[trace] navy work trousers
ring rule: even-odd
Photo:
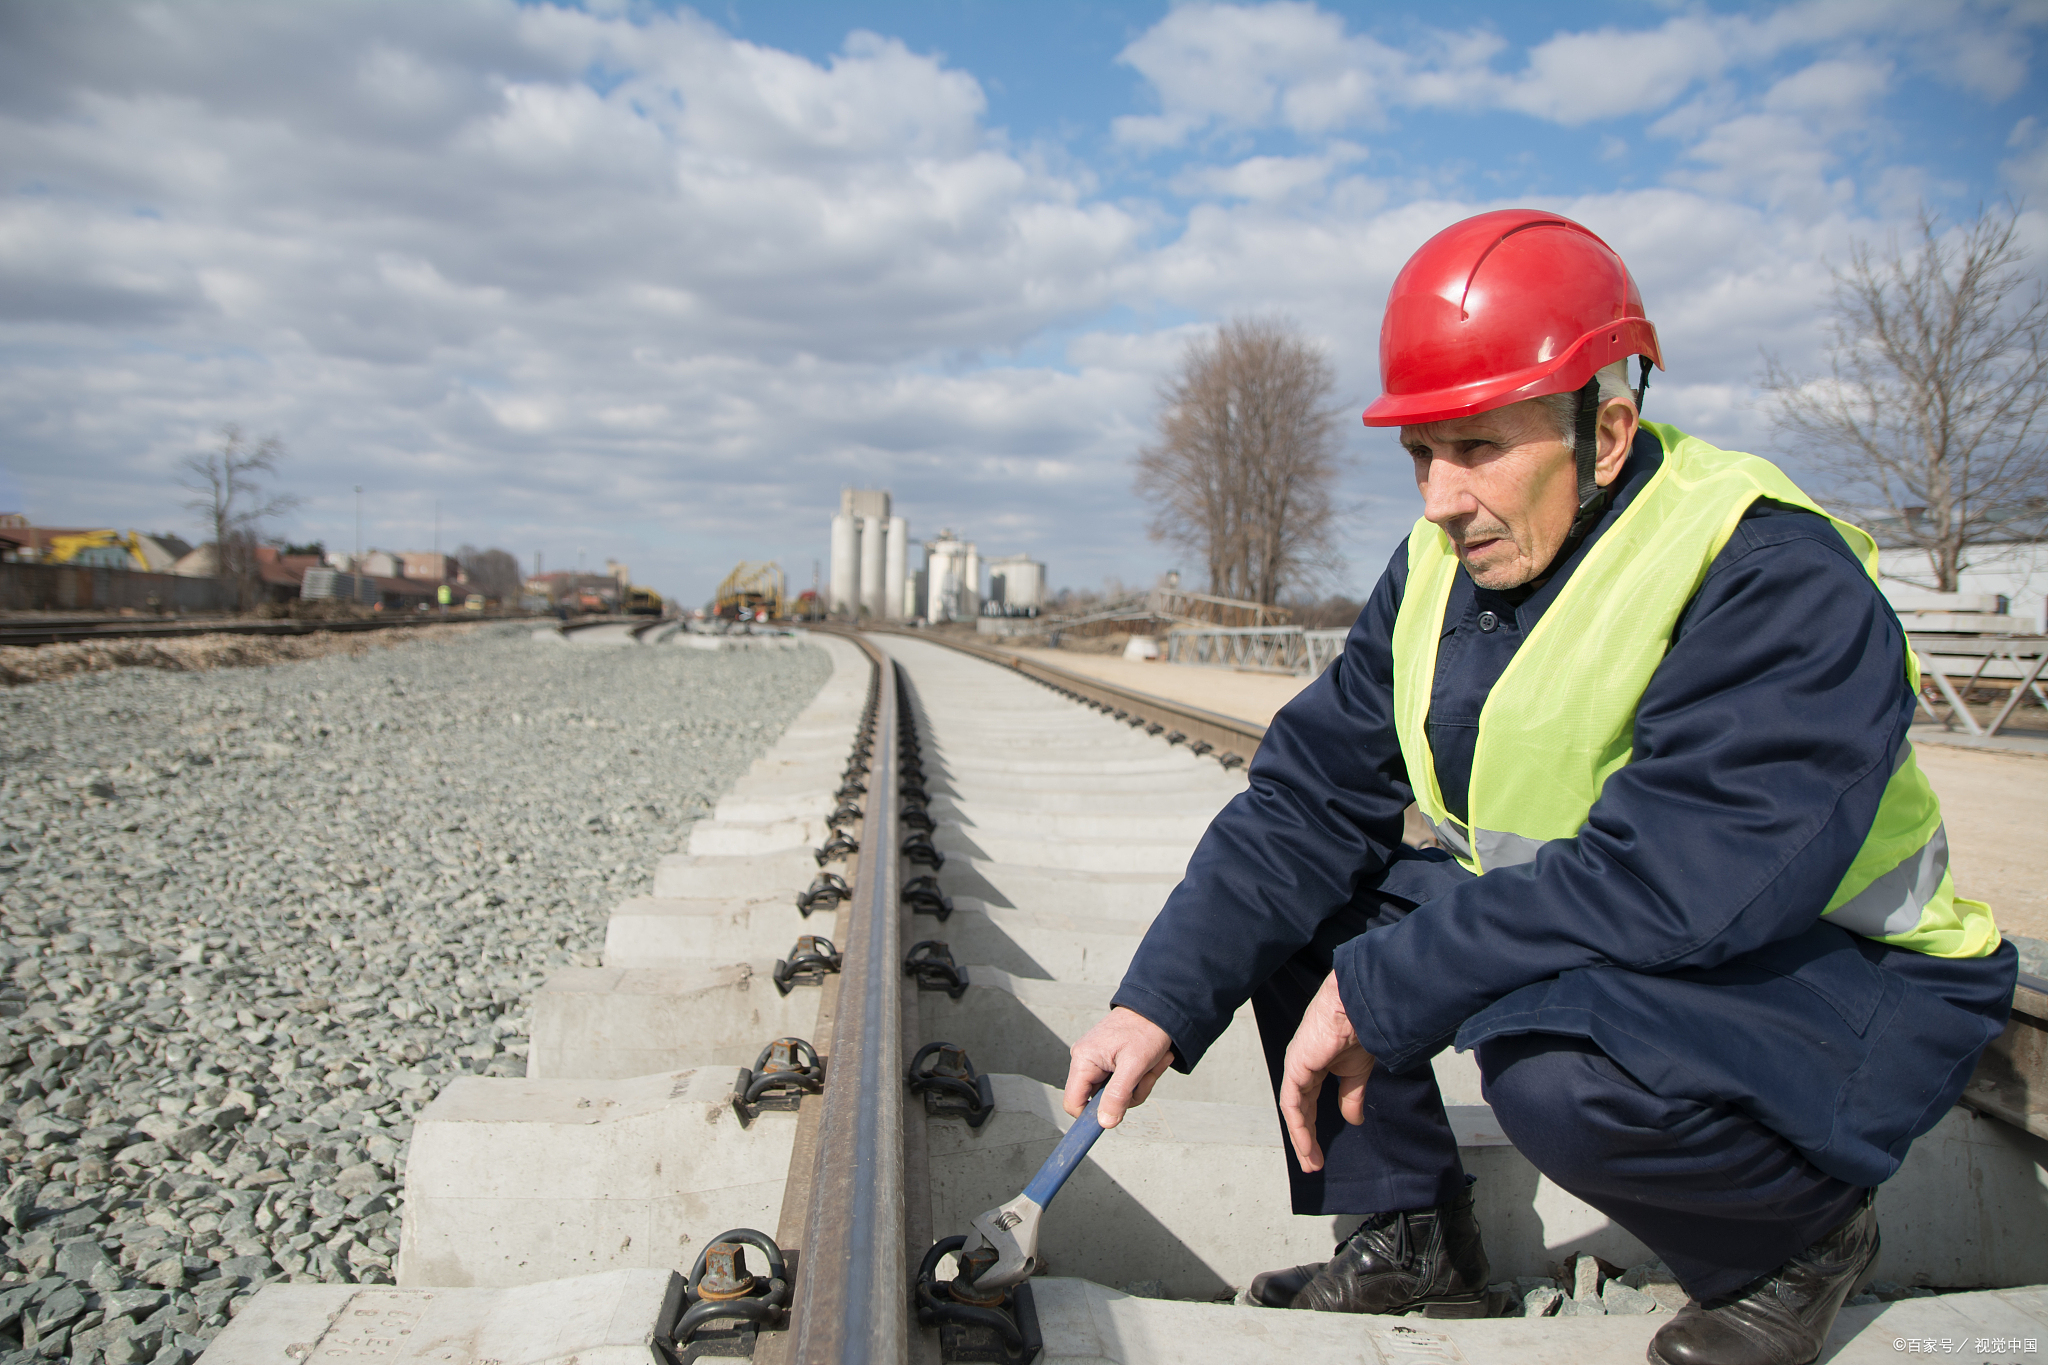
[[[1532,1032],[1496,1038],[1477,1048],[1485,1096],[1515,1147],[1552,1181],[1607,1215],[1658,1254],[1692,1296],[1704,1299],[1731,1292],[1809,1246],[1849,1216],[1866,1191],[1820,1171],[1783,1137],[1731,1107],[1660,1096],[1643,1086],[1586,1038]],[[1376,1069],[1366,1085],[1366,1120],[1356,1128],[1343,1122],[1333,1083],[1323,1089],[1316,1124],[1326,1161],[1322,1172],[1304,1173],[1283,1134],[1296,1215],[1372,1214],[1433,1207],[1463,1190],[1466,1180],[1433,1073],[1426,1063],[1401,1074]],[[1252,1000],[1276,1096],[1286,1047],[1327,973],[1337,944],[1403,918],[1414,905],[1390,895],[1371,895],[1325,922],[1316,938],[1263,983]]]

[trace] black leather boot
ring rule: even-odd
[[[1870,1195],[1854,1214],[1817,1243],[1795,1256],[1770,1275],[1755,1280],[1734,1294],[1705,1302],[1691,1301],[1654,1337],[1646,1354],[1651,1365],[1806,1365],[1816,1359],[1843,1303],[1853,1294],[1876,1260],[1881,1238]]]
[[[1253,1281],[1248,1297],[1264,1306],[1351,1313],[1400,1313],[1419,1308],[1429,1317],[1484,1317],[1489,1268],[1469,1189],[1454,1200],[1431,1209],[1383,1214],[1367,1220],[1336,1248],[1332,1261],[1261,1274]]]

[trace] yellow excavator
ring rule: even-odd
[[[52,537],[46,562],[117,568],[147,569],[148,565],[138,537],[133,531],[124,536],[112,529],[97,529]]]

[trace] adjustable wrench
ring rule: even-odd
[[[1020,1196],[975,1218],[966,1241],[957,1256],[961,1277],[975,1293],[999,1293],[1029,1278],[1037,1266],[1036,1252],[1042,1212],[1103,1132],[1097,1113],[1102,1092],[1097,1091]],[[975,1265],[983,1266],[978,1275],[972,1272]]]

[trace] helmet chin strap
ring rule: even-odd
[[[1596,476],[1598,450],[1599,378],[1597,371],[1576,393],[1574,432],[1574,453],[1577,479],[1578,509],[1566,538],[1538,581],[1545,579],[1556,566],[1569,558],[1607,509],[1611,499],[1610,490],[1599,486]],[[1634,392],[1637,410],[1640,415],[1649,383],[1652,362],[1648,356],[1641,356],[1639,383]]]
[[[1588,533],[1606,508],[1609,498],[1608,491],[1599,485],[1596,478],[1599,401],[1599,380],[1597,372],[1578,390],[1575,417],[1575,456],[1578,492],[1578,510],[1565,542],[1566,552]]]

